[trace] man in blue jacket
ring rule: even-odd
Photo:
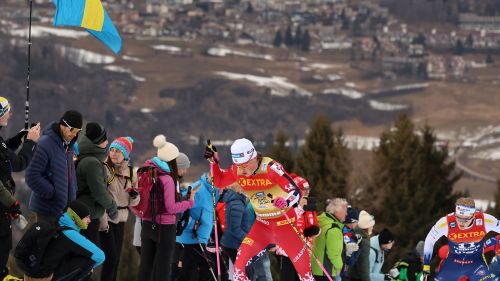
[[[56,223],[69,202],[76,199],[76,181],[75,168],[73,160],[73,145],[82,127],[82,116],[78,111],[71,110],[64,113],[64,114],[58,122],[52,122],[43,131],[43,136],[40,138],[31,163],[26,172],[26,183],[32,191],[29,205],[29,209],[36,213],[37,217],[37,221],[43,221]]]
[[[214,217],[213,196],[211,180],[209,174],[203,174],[200,179],[192,185],[192,189],[199,189],[195,196],[193,208],[190,209],[190,217],[187,225],[180,236],[177,236],[176,241],[183,249],[182,267],[177,280],[180,281],[189,281],[197,269],[199,268],[198,280],[205,281],[214,278],[217,270],[210,263],[210,259],[211,255],[207,252],[205,248],[207,244],[214,225]],[[214,187],[215,202],[219,201],[219,191],[217,187]]]

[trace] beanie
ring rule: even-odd
[[[424,241],[419,241],[416,246],[415,249],[415,250],[419,256],[423,256],[425,243]]]
[[[68,204],[67,212],[70,217],[74,220],[77,226],[81,229],[85,229],[88,227],[87,226],[83,221],[84,218],[90,216],[90,210],[87,205],[79,201],[76,200],[72,201]]]
[[[4,97],[0,97],[0,118],[4,116],[5,114],[9,112],[11,108],[9,103],[7,99]]]
[[[83,119],[81,114],[77,111],[73,110],[69,110],[64,113],[60,120],[60,125],[67,126],[74,128],[81,129],[83,124]]]
[[[392,232],[389,230],[385,228],[379,233],[379,244],[381,245],[388,244],[394,241],[394,237]]]
[[[85,136],[89,138],[94,144],[98,145],[102,143],[107,140],[107,134],[105,129],[100,124],[93,122],[91,122],[86,124]]]
[[[157,155],[162,161],[169,162],[175,159],[179,156],[179,151],[177,147],[173,144],[169,142],[166,141],[166,137],[163,135],[159,135],[155,137],[153,141],[153,145],[158,149],[157,151]]]
[[[186,154],[181,152],[177,158],[176,157],[177,167],[180,169],[188,169],[190,166],[190,161],[187,155]]]
[[[373,217],[367,212],[364,210],[362,210],[359,214],[359,218],[358,227],[362,229],[367,229],[374,226],[375,225],[375,221]]]
[[[345,218],[344,224],[346,224],[357,223],[359,220],[359,214],[357,210],[351,206],[348,206],[346,220]]]
[[[125,160],[128,160],[133,147],[134,140],[130,137],[119,137],[112,142],[109,148],[110,149],[114,148],[119,150],[121,151],[123,155]]]

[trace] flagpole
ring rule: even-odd
[[[28,60],[27,67],[26,88],[26,92],[25,113],[25,129],[29,129],[29,113],[30,85],[30,69],[31,47],[32,43],[31,38],[32,16],[32,12],[33,0],[29,0],[30,9],[29,12],[29,20],[28,41]]]

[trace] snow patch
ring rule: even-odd
[[[369,100],[369,105],[374,109],[382,111],[394,111],[407,109],[409,107],[406,105],[392,104],[380,102],[373,100]]]
[[[154,111],[150,108],[141,108],[140,111],[141,113],[148,114],[153,112]]]
[[[67,38],[77,39],[85,37],[89,35],[89,33],[85,31],[80,31],[68,29],[42,26],[32,26],[31,35],[33,37],[43,37],[54,36],[58,37]],[[24,28],[20,29],[14,29],[9,31],[10,35],[15,36],[24,37],[28,38],[28,32],[29,32],[28,28]]]
[[[332,82],[339,80],[343,79],[342,78],[340,75],[334,74],[329,74],[331,75],[327,75],[327,79]]]
[[[62,56],[67,58],[70,61],[78,66],[82,67],[86,67],[87,64],[112,64],[116,59],[112,56],[105,55],[90,51],[76,48],[69,47],[61,45],[55,45],[56,49],[59,51]]]
[[[143,62],[143,60],[142,59],[130,56],[125,55],[121,57],[123,58],[121,59],[123,59],[127,61],[139,62]]]
[[[346,81],[345,86],[352,88],[355,88],[356,86],[357,85],[353,82],[347,82]]]
[[[152,48],[156,50],[163,51],[165,51],[171,54],[180,54],[182,51],[183,50],[179,47],[167,45],[153,45]]]
[[[500,160],[500,148],[493,148],[489,149],[477,152],[469,156],[471,158],[477,159],[488,160],[493,161]]]
[[[343,138],[346,143],[349,149],[364,150],[372,151],[377,148],[378,148],[380,143],[380,139],[376,137],[370,137],[354,135],[347,135]]]
[[[251,52],[245,52],[233,50],[225,48],[210,48],[207,52],[207,54],[213,56],[224,57],[230,55],[246,57],[252,58],[261,59],[272,61],[274,60],[273,56],[266,54],[258,54]]]
[[[146,78],[135,75],[130,69],[119,66],[113,65],[108,65],[104,67],[104,69],[112,72],[125,73],[129,74],[135,81],[141,82],[145,82],[146,80]]]
[[[341,66],[332,64],[316,63],[312,63],[308,65],[310,66],[309,67],[316,69],[324,70],[327,69],[334,68],[338,68]]]
[[[353,99],[358,99],[363,98],[364,95],[356,90],[341,88],[338,89],[326,89],[321,92],[324,94],[329,94],[340,95]]]
[[[288,82],[287,78],[277,76],[267,77],[244,74],[232,73],[223,71],[219,71],[214,73],[220,76],[222,76],[231,80],[246,80],[254,83],[259,86],[268,88],[271,90],[270,94],[283,97],[288,96],[293,93],[302,96],[312,96],[312,93],[306,90],[301,88],[294,84]]]
[[[350,42],[321,42],[321,48],[323,49],[327,49],[340,50],[349,49],[352,47],[352,43]]]

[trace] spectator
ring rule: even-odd
[[[141,243],[141,259],[137,281],[148,280],[159,281],[166,280],[170,280],[171,268],[175,246],[176,220],[176,215],[185,211],[194,206],[194,198],[197,190],[193,190],[188,200],[182,201],[176,201],[180,196],[177,190],[178,181],[179,177],[176,159],[179,155],[179,150],[174,144],[167,142],[165,136],[159,135],[154,138],[153,144],[157,149],[157,156],[150,159],[145,162],[144,166],[151,167],[156,171],[160,185],[164,193],[157,198],[150,198],[161,203],[154,219],[155,223],[153,226],[153,217],[149,216],[145,216],[142,222]]]
[[[52,122],[44,129],[43,134],[39,141],[31,163],[26,172],[26,182],[29,188],[33,191],[30,198],[29,209],[36,213],[37,221],[44,221],[56,224],[59,218],[63,213],[68,203],[76,199],[77,184],[76,175],[73,159],[73,146],[82,127],[82,116],[78,111],[71,110],[64,113],[58,122]]]
[[[405,258],[397,262],[394,267],[390,270],[388,275],[386,275],[386,280],[405,281],[421,281],[423,263],[423,259],[424,241],[419,241],[414,250],[409,252]]]
[[[385,260],[385,256],[392,248],[394,244],[394,237],[391,231],[384,228],[379,234],[371,238],[370,243],[371,247],[370,254],[370,276],[372,281],[384,281],[385,275],[381,271],[383,264]]]
[[[128,206],[136,206],[139,202],[140,198],[138,192],[134,189],[135,179],[133,168],[130,164],[130,155],[133,145],[133,139],[129,137],[120,137],[113,141],[110,146],[107,158],[104,163],[106,168],[105,170],[106,174],[107,190],[109,194],[116,203],[118,207],[118,216],[114,221],[105,213],[100,219],[100,238],[101,246],[105,253],[106,258],[101,275],[101,280],[110,281],[115,281],[117,277],[117,272],[119,264],[124,234],[124,227],[129,215]]]
[[[362,240],[359,234],[355,234],[354,231],[358,224],[359,218],[359,214],[357,210],[351,206],[348,206],[346,219],[344,222],[343,234],[344,242],[343,260],[344,264],[340,277],[336,278],[337,281],[348,278],[348,274],[349,266],[353,265],[357,260],[360,254],[359,248],[359,244]]]
[[[360,254],[357,261],[349,269],[349,281],[371,281],[370,274],[370,266],[369,262],[370,248],[370,237],[372,234],[373,228],[375,224],[375,221],[371,215],[366,211],[362,210],[359,215],[359,220],[358,225],[355,229],[354,233],[359,235],[361,242],[359,245]]]
[[[78,192],[77,199],[86,204],[90,209],[91,222],[86,230],[82,231],[82,234],[95,244],[100,246],[99,227],[99,220],[104,214],[105,209],[110,219],[114,222],[118,217],[118,212],[116,203],[111,196],[106,190],[106,175],[103,161],[106,157],[106,148],[108,143],[106,131],[102,126],[97,123],[87,123],[85,134],[79,142],[79,153],[76,171],[77,171]]]
[[[19,203],[14,196],[15,194],[15,183],[12,177],[12,172],[19,172],[26,169],[32,158],[35,147],[40,135],[40,123],[28,130],[23,130],[15,136],[6,140],[0,137],[0,206],[2,209],[2,215],[0,215],[0,281],[8,275],[7,264],[9,253],[12,247],[12,241],[11,220],[18,218],[21,213]],[[0,96],[0,129],[8,125],[9,120],[12,115],[10,104],[6,98]],[[27,140],[22,140],[25,135]],[[16,153],[20,145],[21,149]]]
[[[239,248],[243,240],[251,229],[250,220],[250,213],[247,207],[248,202],[246,197],[242,192],[241,187],[236,183],[229,186],[224,196],[224,199],[226,203],[225,214],[225,223],[226,225],[225,230],[221,238],[222,251],[226,264],[229,264],[229,259],[234,264],[236,260],[238,248]],[[232,272],[228,274],[232,277]]]
[[[345,221],[347,214],[347,201],[342,198],[335,198],[330,200],[326,208],[326,211],[318,216],[318,222],[321,229],[320,235],[313,241],[314,251],[318,259],[323,262],[324,268],[329,269],[329,274],[333,277],[340,273],[343,265],[342,259],[343,241],[343,236],[342,229],[345,226],[341,223]],[[312,263],[312,270],[314,277],[317,281],[324,281],[329,280],[328,278],[313,258]]]
[[[104,262],[105,258],[103,251],[80,234],[80,230],[86,228],[90,222],[90,210],[86,205],[78,201],[71,201],[67,209],[59,219],[58,224],[63,230],[61,231],[62,235],[55,236],[49,244],[41,262],[44,269],[35,276],[29,276],[25,274],[24,280],[81,280],[91,274],[92,270],[100,265]],[[18,247],[23,246],[23,239],[20,240]]]
[[[212,187],[211,179],[209,174],[203,174],[200,179],[192,185],[192,189],[200,190],[196,193],[194,206],[190,210],[190,217],[187,225],[180,235],[176,237],[176,242],[183,247],[183,253],[182,266],[177,281],[189,281],[198,271],[198,280],[203,281],[213,280],[212,274],[217,272],[211,262],[211,255],[205,250],[213,228],[214,223],[213,218],[214,215],[213,200],[214,195],[216,203],[219,198],[219,191],[217,187],[213,192]],[[177,162],[180,167],[187,161],[182,161],[183,157],[179,157]]]

